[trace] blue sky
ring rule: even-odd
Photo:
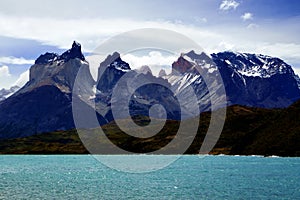
[[[47,51],[61,53],[71,45],[74,39],[82,44],[84,52],[90,52],[106,39],[122,32],[142,28],[163,28],[179,32],[193,39],[209,53],[228,50],[264,54],[280,57],[293,66],[298,74],[300,70],[300,1],[296,0],[179,0],[154,0],[150,1],[140,0],[119,1],[115,0],[100,1],[95,0],[79,1],[60,1],[56,0],[48,1],[29,0],[25,1],[9,0],[1,0],[0,6],[0,88],[8,87],[17,83],[21,84],[28,79],[28,72],[26,72],[37,57]]]

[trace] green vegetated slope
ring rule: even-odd
[[[223,131],[211,154],[248,155],[261,155],[300,156],[300,101],[285,109],[270,109],[254,108],[242,106],[231,106],[227,108],[227,115]],[[78,135],[76,130],[68,130],[41,134],[23,138],[0,140],[0,154],[84,154],[88,152],[82,143]],[[150,153],[160,149],[170,143],[176,136],[180,122],[169,120],[159,133],[154,136],[142,139],[133,137],[121,131],[114,121],[101,127],[112,143],[125,150],[138,153]],[[185,153],[190,154],[198,154],[208,127],[210,119],[210,113],[202,113],[200,117],[200,122],[198,132],[194,140]],[[107,141],[103,140],[103,136],[98,136],[98,129],[93,129],[84,132],[81,136],[85,138],[86,144],[94,149],[101,147],[98,152],[108,154],[112,152]],[[149,122],[148,118],[139,116],[134,118],[137,124],[146,126]],[[180,144],[175,144],[168,146],[175,154]],[[183,145],[191,134],[187,132],[182,135],[186,135],[182,141]],[[196,121],[190,118],[187,122],[187,127]]]

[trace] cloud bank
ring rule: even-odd
[[[21,87],[25,85],[29,80],[29,70],[27,70],[21,74],[20,75],[18,79],[14,82],[13,86],[16,86],[14,85]]]
[[[132,68],[133,69],[138,69],[143,66],[145,65],[149,66],[153,74],[157,76],[160,70],[163,69],[165,70],[167,74],[171,72],[171,67],[172,63],[176,61],[177,57],[175,55],[171,55],[165,56],[167,55],[162,55],[162,53],[158,51],[152,51],[148,53],[148,55],[141,56],[137,56],[132,54],[127,54],[123,56],[122,57],[123,60],[129,64]]]
[[[11,64],[21,65],[24,64],[33,64],[34,62],[34,60],[28,60],[24,58],[20,57],[22,58],[18,58],[11,56],[9,57],[0,57],[0,63]]]
[[[6,65],[0,67],[0,78],[3,77],[10,77],[11,75],[9,71],[9,70],[8,66],[4,66]]]

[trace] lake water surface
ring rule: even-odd
[[[90,155],[49,155],[45,156],[25,155],[2,155],[0,159],[0,199],[198,199],[300,199],[300,158],[273,158],[236,156],[207,156],[203,158],[196,156],[183,156],[175,162],[167,167],[157,171],[139,174],[122,172],[111,169],[102,164]]]

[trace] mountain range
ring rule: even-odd
[[[170,120],[185,120],[198,116],[203,112],[211,112],[211,100],[218,101],[222,96],[218,94],[219,84],[213,77],[217,75],[217,69],[222,77],[226,93],[226,106],[237,105],[270,109],[285,108],[300,99],[300,80],[291,67],[281,59],[263,55],[242,53],[224,52],[208,55],[203,52],[190,51],[182,54],[172,64],[172,72],[168,74],[162,70],[156,78],[148,67],[144,66],[139,70],[133,70],[126,62],[122,60],[118,52],[112,52],[99,66],[97,81],[92,78],[89,68],[89,64],[82,53],[80,44],[74,41],[72,48],[60,55],[53,53],[45,53],[38,57],[30,69],[30,79],[24,86],[7,98],[0,102],[0,139],[25,137],[42,133],[71,130],[75,127],[72,112],[72,101],[81,101],[88,109],[93,110],[92,105],[95,104],[97,118],[100,125],[109,124],[117,118],[124,119],[128,117],[124,112],[124,106],[117,105],[128,105],[130,116],[142,116],[149,117],[149,110],[153,105],[160,104],[166,109],[158,109],[153,113],[155,118],[166,118]],[[208,91],[207,80],[203,79],[203,74],[208,74],[210,78],[210,84],[214,85],[215,91]],[[74,88],[75,80],[79,70],[81,75],[77,81],[79,84]],[[115,99],[114,92],[118,93],[118,104],[114,103]],[[196,105],[191,96],[191,91],[196,97]],[[95,128],[93,124],[87,124],[85,128]],[[154,83],[139,87],[144,82]],[[199,70],[195,66],[200,66],[201,74]],[[118,116],[114,115],[113,111],[117,112]],[[130,99],[128,104],[128,94]]]

